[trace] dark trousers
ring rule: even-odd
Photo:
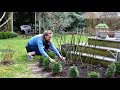
[[[27,52],[33,52],[34,50],[35,54],[36,55],[41,55],[40,51],[39,50],[38,45],[31,45],[27,44],[26,48]],[[44,44],[45,48],[44,47],[45,52],[48,52],[50,48],[50,45],[48,44]]]

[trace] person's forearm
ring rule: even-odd
[[[39,49],[39,51],[44,57],[48,58],[49,56],[48,55],[44,50],[42,46],[38,45]]]
[[[54,52],[55,52],[58,57],[60,57],[61,56],[58,50],[54,47],[52,48]]]
[[[48,58],[49,57],[48,54],[43,50],[45,49],[41,50],[43,49],[39,49],[40,53],[45,57]]]
[[[38,45],[39,51],[44,57],[48,58],[49,57],[47,53],[44,51],[43,47],[43,43],[39,41]]]
[[[57,55],[59,58],[61,56],[59,52],[56,48],[53,48],[53,50]]]
[[[56,48],[52,42],[51,41],[50,45],[52,49],[56,54],[59,58],[61,56],[59,52]]]

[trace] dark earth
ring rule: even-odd
[[[11,60],[4,60],[0,62],[1,65],[11,65],[15,63]]]

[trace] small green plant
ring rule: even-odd
[[[43,65],[46,70],[50,69],[49,68],[50,62],[49,58],[45,58],[43,61]]]
[[[116,72],[114,73],[120,75],[120,62],[116,62],[118,63],[115,63],[116,67]]]
[[[55,62],[54,64],[53,62],[52,71],[54,74],[57,74],[62,71],[62,66],[60,62]]]
[[[99,78],[100,76],[100,74],[96,72],[92,71],[87,73],[87,78]]]
[[[50,56],[48,57],[51,57],[52,59],[56,59],[57,58],[55,53],[52,51],[50,51],[46,53]]]
[[[46,59],[45,58],[44,56],[40,56],[39,62],[42,64],[44,63],[42,62]]]
[[[115,74],[116,70],[116,66],[115,63],[110,63],[112,64],[108,65],[108,67],[106,71],[106,75],[109,77],[111,77]]]
[[[71,78],[77,78],[79,76],[79,72],[76,66],[74,65],[70,67],[70,71],[69,74]]]

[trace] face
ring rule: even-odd
[[[52,34],[47,34],[49,35],[45,36],[45,38],[48,42],[49,41],[52,39]]]

